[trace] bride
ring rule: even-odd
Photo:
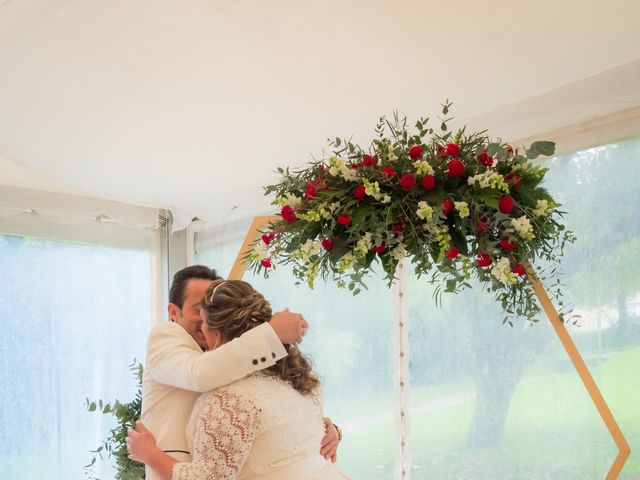
[[[318,453],[317,448],[321,441],[324,427],[320,381],[312,372],[310,364],[295,345],[287,345],[288,355],[271,367],[217,390],[202,394],[196,402],[187,430],[193,460],[189,463],[182,463],[157,448],[152,434],[138,421],[138,432],[130,429],[127,441],[130,458],[145,463],[164,480],[236,479],[241,480],[329,480],[349,479],[336,465],[325,459]],[[202,302],[203,332],[211,349],[216,348],[271,319],[271,309],[268,302],[246,282],[232,280],[213,283],[208,289]],[[254,363],[267,361],[262,359],[253,359]]]

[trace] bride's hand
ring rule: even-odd
[[[126,443],[129,454],[129,458],[144,463],[148,463],[148,459],[157,449],[156,442],[153,435],[144,425],[140,420],[136,422],[137,431],[131,428],[128,429],[128,433]]]
[[[325,428],[325,435],[321,443],[321,449],[320,454],[328,460],[335,463],[337,458],[337,451],[340,440],[340,436],[336,428],[329,418],[324,418]]]

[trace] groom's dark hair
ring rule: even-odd
[[[185,289],[189,280],[194,279],[215,280],[220,279],[215,270],[203,265],[194,265],[182,269],[175,274],[169,291],[169,302],[174,304],[181,308],[183,307]]]

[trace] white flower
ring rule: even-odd
[[[357,170],[347,167],[343,159],[337,156],[333,156],[329,158],[329,171],[330,175],[335,176],[341,175],[345,180],[349,181],[353,181],[357,180],[358,176]]]
[[[302,198],[299,197],[291,193],[287,193],[285,196],[276,198],[273,203],[273,204],[283,207],[281,206],[289,205],[294,211],[300,208],[302,204]]]
[[[419,175],[423,175],[427,174],[430,175],[434,175],[434,170],[430,164],[427,161],[423,160],[418,160],[413,163],[413,167],[416,169],[416,173]]]
[[[327,210],[324,208],[320,208],[319,212],[321,216],[324,220],[331,220],[332,218],[331,212]]]
[[[535,236],[530,221],[527,216],[523,216],[516,218],[511,219],[511,225],[521,238],[528,240],[532,240]]]
[[[311,222],[318,221],[320,220],[321,214],[319,211],[312,209],[304,213],[298,213],[296,214],[297,218],[307,221]]]
[[[431,219],[431,218],[433,214],[433,208],[425,201],[420,201],[418,204],[418,208],[416,211],[416,215],[421,219],[426,221],[427,220]]]
[[[365,187],[365,192],[367,195],[372,197],[378,200],[380,199],[381,195],[380,187],[378,182],[371,182],[364,178],[363,183]]]
[[[458,213],[459,217],[462,219],[468,217],[470,213],[469,210],[468,204],[465,202],[454,202],[455,208]]]
[[[509,191],[509,186],[504,177],[504,176],[494,171],[486,171],[486,172],[469,177],[467,181],[469,186],[478,186],[481,188],[490,188],[500,190],[506,193],[510,192]]]
[[[447,248],[451,243],[451,237],[447,226],[443,225],[435,230],[435,238],[439,244],[443,248]]]
[[[537,204],[535,209],[533,211],[534,215],[539,216],[537,217],[543,216],[549,213],[553,208],[549,203],[547,200],[543,199],[544,200],[537,200]]]
[[[368,232],[358,241],[355,248],[354,247],[354,252],[356,255],[361,257],[366,255],[371,249],[373,245],[372,238],[372,234]]]
[[[365,193],[369,196],[383,203],[388,203],[391,201],[391,197],[387,194],[382,194],[380,188],[378,181],[372,182],[366,179],[363,179],[363,184],[365,187]]]
[[[342,175],[343,178],[348,181],[356,181],[358,178],[358,174],[357,170],[349,168],[345,166],[341,171]]]
[[[504,284],[512,284],[516,283],[517,279],[516,274],[512,272],[509,259],[505,257],[501,257],[496,263],[494,267],[492,268],[491,273],[497,280]]]
[[[259,242],[255,247],[250,254],[250,260],[253,261],[262,260],[270,257],[268,250],[268,246],[262,242]]]
[[[335,176],[339,175],[345,166],[344,159],[343,161],[340,157],[334,156],[333,156],[328,159],[330,168],[329,171],[330,175]]]
[[[338,210],[340,207],[340,202],[334,202],[330,204],[329,207],[331,214],[335,214]]]
[[[305,272],[305,274],[308,286],[312,289],[314,288],[314,281],[317,276],[319,272],[319,266],[317,262],[314,262],[309,264]]]
[[[305,243],[301,245],[300,250],[307,258],[304,260],[308,260],[308,257],[315,255],[320,251],[321,247],[321,243],[319,242],[314,243],[310,238]]]
[[[406,251],[403,245],[399,244],[391,251],[391,255],[395,260],[400,261],[406,257]]]
[[[398,157],[395,153],[394,145],[392,143],[388,143],[387,146],[388,160],[390,161],[394,161],[398,159]]]
[[[338,264],[338,271],[340,272],[344,272],[344,271],[353,267],[355,259],[354,255],[351,253],[347,253],[339,259]]]
[[[327,203],[323,203],[319,205],[318,204],[317,209],[318,213],[320,217],[326,220],[330,220],[332,218],[331,213],[328,209],[329,207]]]

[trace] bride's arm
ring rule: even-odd
[[[260,422],[260,411],[253,402],[239,395],[227,392],[211,392],[203,409],[198,418],[194,443],[192,462],[179,462],[156,446],[154,437],[141,422],[137,422],[138,432],[130,429],[127,439],[127,445],[131,458],[146,464],[163,480],[234,480],[248,457]]]
[[[192,463],[176,463],[173,467],[173,475],[170,480],[234,480],[244,464],[248,457],[260,423],[260,410],[252,401],[240,395],[229,392],[209,392],[206,404],[198,418],[193,447]]]

